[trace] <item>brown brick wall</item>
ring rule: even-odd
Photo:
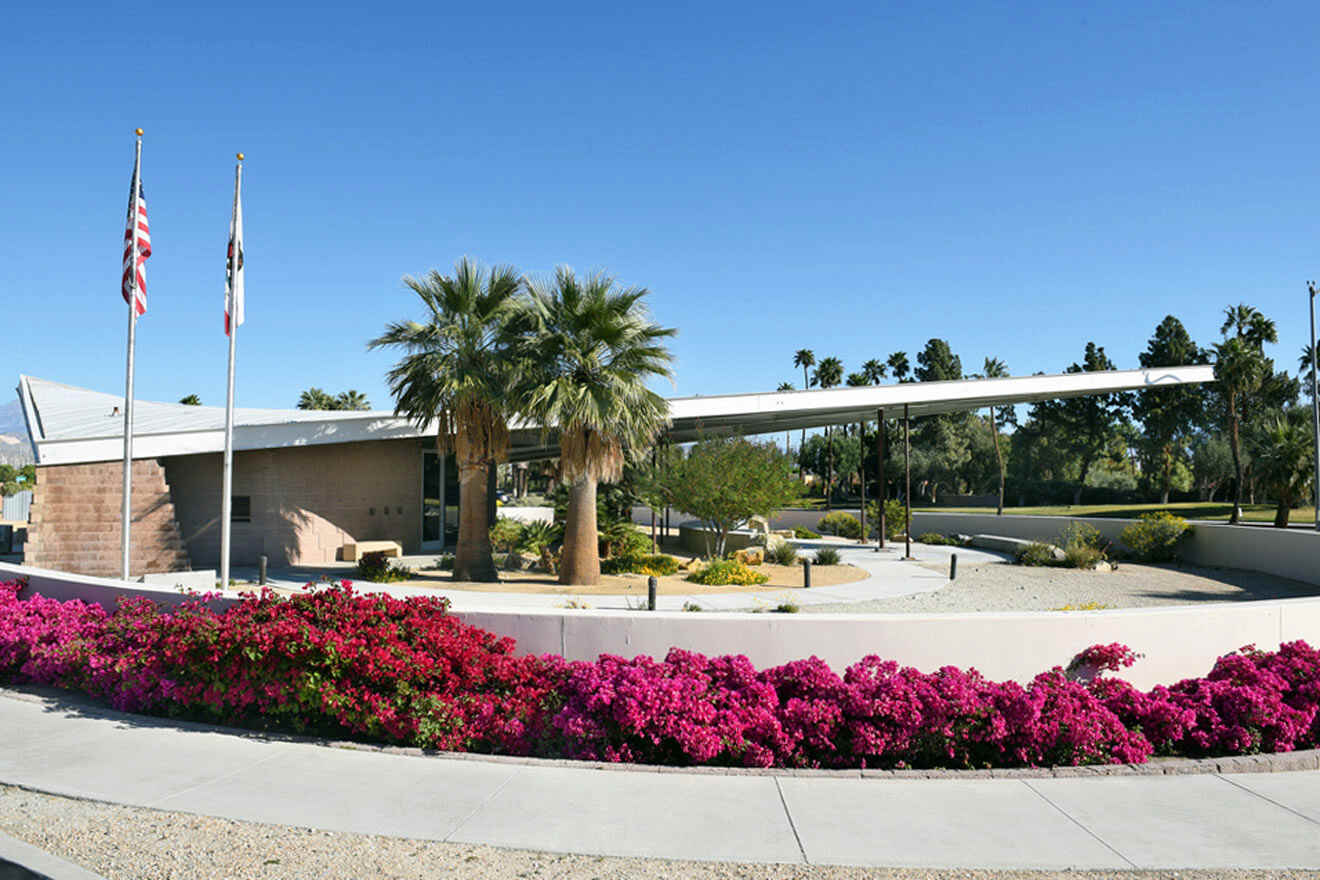
[[[105,577],[118,577],[121,573],[121,518],[123,469],[121,461],[88,464],[38,467],[24,556],[26,565]],[[156,459],[134,460],[130,568],[132,575],[190,569],[187,551],[181,535],[164,469]]]
[[[343,543],[358,540],[396,540],[409,552],[416,552],[420,540],[421,442],[411,439],[311,446],[238,452],[234,456],[233,494],[251,498],[251,521],[231,524],[231,562],[239,566],[256,566],[258,555],[266,555],[271,565],[315,565],[334,560]],[[223,462],[220,453],[163,458],[184,539],[196,566],[219,567],[219,519]]]

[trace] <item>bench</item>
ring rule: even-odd
[[[353,543],[345,543],[341,548],[341,554],[343,561],[356,562],[362,554],[374,552],[382,552],[388,557],[399,557],[403,554],[401,545],[397,541],[382,540],[378,541],[361,541]]]

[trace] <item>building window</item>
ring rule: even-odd
[[[231,522],[251,522],[251,501],[250,496],[231,496]]]

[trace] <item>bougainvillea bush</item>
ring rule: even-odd
[[[1320,652],[1299,640],[1270,653],[1249,648],[1221,658],[1207,676],[1145,691],[1105,674],[1131,665],[1136,655],[1120,644],[1092,646],[1065,668],[1046,670],[1027,684],[990,681],[973,670],[946,667],[928,674],[870,655],[838,674],[817,657],[759,670],[744,656],[710,657],[673,648],[664,659],[603,656],[593,663],[514,653],[514,643],[450,616],[444,599],[358,594],[345,582],[286,599],[267,591],[216,611],[203,596],[170,609],[140,598],[122,601],[112,614],[84,602],[19,597],[19,583],[0,584],[0,680],[47,684],[89,693],[120,709],[230,724],[457,750],[649,763],[806,767],[970,767],[1141,762],[1156,754],[1216,755],[1315,747],[1320,736]]]

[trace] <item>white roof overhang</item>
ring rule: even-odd
[[[710,434],[761,434],[877,419],[880,409],[886,419],[902,418],[905,410],[913,417],[1062,398],[1214,381],[1212,366],[1187,366],[1139,370],[1075,373],[992,379],[978,379],[670,399],[670,441],[682,443]],[[123,397],[21,375],[18,389],[39,466],[116,460],[123,457]],[[387,411],[356,412],[235,409],[234,448],[240,451],[434,436],[434,427],[422,428]],[[224,451],[224,408],[134,401],[134,458],[148,458]],[[557,455],[557,440],[534,427],[513,431],[511,460],[532,460]]]

